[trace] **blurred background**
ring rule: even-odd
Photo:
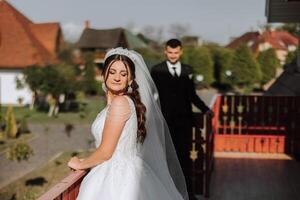
[[[164,60],[164,42],[171,38],[178,38],[183,42],[184,50],[182,62],[192,65],[194,72],[194,79],[198,93],[208,105],[215,94],[226,95],[279,95],[300,96],[299,77],[299,65],[297,65],[297,54],[299,47],[299,17],[280,17],[272,12],[272,1],[252,0],[229,0],[225,1],[205,0],[174,1],[168,0],[122,0],[103,1],[95,0],[84,1],[76,0],[28,0],[24,1],[12,0],[0,0],[0,173],[0,199],[35,199],[56,184],[69,173],[66,163],[71,156],[87,154],[95,146],[90,131],[90,124],[106,103],[104,93],[101,87],[102,79],[101,75],[104,56],[109,49],[120,46],[137,51],[142,54],[149,68]],[[298,1],[294,1],[296,11],[300,13]],[[277,1],[282,3],[287,1]]]

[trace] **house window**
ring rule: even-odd
[[[295,45],[288,45],[288,51],[295,51],[297,48]]]
[[[284,42],[280,40],[279,43],[282,47],[285,47],[285,43]]]
[[[247,46],[250,47],[255,43],[253,42],[255,41],[251,40],[247,42]]]
[[[266,42],[259,45],[259,51],[264,51],[272,47],[268,42]]]

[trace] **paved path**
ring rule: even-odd
[[[23,161],[19,163],[15,161],[8,161],[5,157],[5,153],[0,154],[0,189],[13,181],[18,179],[30,172],[46,164],[48,161],[52,159],[61,152],[70,151],[86,150],[93,147],[94,143],[88,143],[92,140],[92,136],[90,133],[90,124],[75,125],[70,137],[68,137],[64,130],[66,125],[62,124],[43,125],[39,124],[30,124],[30,130],[37,134],[37,137],[29,142],[27,143],[34,149],[34,155],[27,161]],[[45,131],[46,128],[49,131]]]

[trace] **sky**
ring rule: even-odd
[[[265,0],[166,0],[111,0],[107,1],[99,0],[6,0],[9,2],[35,23],[50,22],[60,22],[64,33],[65,39],[71,41],[77,41],[83,29],[85,20],[89,20],[91,28],[102,29],[106,29],[120,27],[128,28],[134,32],[146,30],[146,27],[154,27],[154,30],[162,30],[163,39],[167,39],[173,36],[169,30],[170,24],[179,24],[188,28],[188,34],[198,36],[205,41],[215,42],[225,46],[232,37],[236,37],[248,31],[258,30],[259,25],[266,22],[265,11]]]

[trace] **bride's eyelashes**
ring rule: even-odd
[[[128,75],[127,72],[122,72],[124,73],[121,72],[120,74],[121,76],[126,77]],[[110,69],[109,74],[113,75],[117,73],[115,70],[111,70]]]

